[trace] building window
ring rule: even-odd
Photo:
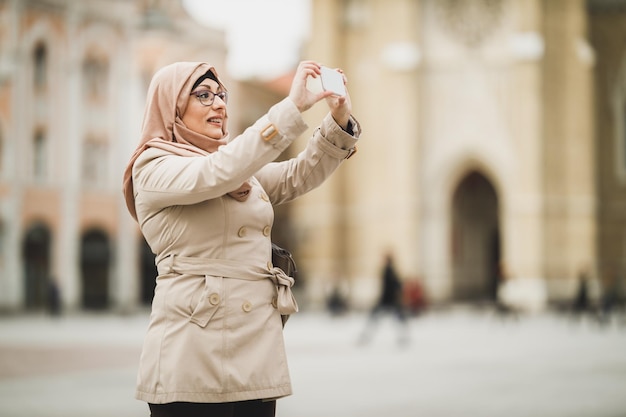
[[[33,57],[34,61],[34,78],[33,82],[36,89],[44,89],[47,85],[47,60],[48,60],[46,47],[43,43],[39,43],[35,48]]]
[[[7,233],[5,227],[5,222],[1,220],[0,221],[0,261],[4,262],[5,242]]]
[[[107,177],[108,146],[103,141],[89,140],[84,143],[82,171],[82,178],[85,184],[92,185],[104,185]]]
[[[620,169],[622,176],[626,176],[626,90],[623,95],[625,95],[622,100],[621,117],[621,125],[622,127],[620,148],[621,160],[621,164]]]
[[[89,309],[100,310],[105,309],[109,306],[110,296],[109,271],[111,267],[112,255],[111,243],[108,235],[103,230],[95,229],[91,229],[84,233],[81,240],[80,257],[80,265],[83,308]]]
[[[42,181],[46,178],[48,169],[47,164],[47,146],[48,146],[46,138],[43,132],[39,131],[35,134],[33,145],[33,176],[36,181]]]
[[[613,153],[612,151],[613,159],[614,173],[618,180],[622,183],[626,182],[626,85],[617,93],[614,103],[614,116],[615,121],[614,130],[614,139],[612,145]]]
[[[104,60],[93,57],[87,57],[83,64],[83,90],[87,99],[93,101],[103,101],[106,97],[108,81],[108,66]]]
[[[4,169],[4,160],[5,154],[4,156],[5,146],[4,139],[3,135],[2,128],[0,125],[0,175],[3,173]]]
[[[346,0],[343,5],[343,24],[346,29],[357,29],[366,27],[371,22],[371,14],[370,9],[367,3],[359,0]]]

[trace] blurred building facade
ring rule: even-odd
[[[0,310],[37,310],[47,306],[54,287],[60,292],[62,304],[69,309],[129,308],[151,301],[155,270],[153,257],[121,200],[121,184],[124,167],[137,144],[148,84],[154,72],[165,64],[180,60],[207,60],[219,68],[224,68],[226,53],[224,33],[198,25],[183,9],[178,1],[138,0],[2,0],[0,8]]]
[[[592,275],[602,289],[626,273],[626,48],[626,0],[313,0],[312,32],[306,55],[347,71],[353,106],[364,127],[363,144],[329,185],[300,201],[294,211],[293,225],[300,240],[298,259],[308,273],[311,296],[323,300],[336,276],[344,277],[354,304],[372,302],[378,289],[377,278],[383,252],[395,251],[402,276],[421,280],[431,301],[494,299],[502,279],[515,284],[516,296],[532,308],[540,308],[551,302],[573,299],[580,274]]]
[[[321,305],[338,284],[354,307],[369,307],[377,295],[382,253],[392,250],[401,276],[421,280],[430,301],[493,300],[504,270],[521,295],[540,303],[573,298],[579,274],[590,274],[606,287],[626,273],[626,50],[626,0],[312,0],[312,34],[303,56],[346,70],[354,108],[365,132],[358,152],[322,187],[285,207],[278,207],[273,239],[295,251],[299,269],[300,304]],[[121,175],[136,144],[149,80],[159,67],[178,60],[203,60],[225,69],[226,50],[223,33],[196,24],[176,0],[0,0],[0,310],[31,310],[47,306],[50,282],[57,282],[66,309],[131,309],[151,301],[155,273],[153,257],[127,212],[121,193]],[[230,132],[237,134],[288,93],[289,75],[276,85],[231,82],[221,70],[230,91]],[[304,114],[312,130],[326,108],[321,105]],[[303,147],[307,133],[286,152],[293,154]]]

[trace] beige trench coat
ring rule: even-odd
[[[328,114],[301,153],[294,159],[278,163],[272,162],[307,128],[299,112],[288,98],[270,108],[269,112],[237,138],[208,156],[184,157],[173,155],[159,149],[149,148],[138,157],[132,171],[137,213],[140,227],[154,253],[159,271],[150,320],[140,360],[136,398],[153,403],[182,402],[226,402],[265,398],[278,398],[292,393],[282,332],[281,313],[289,313],[289,286],[271,264],[271,230],[274,216],[273,205],[289,201],[320,185],[353,151],[360,129],[354,119],[354,136],[343,131]],[[247,201],[240,202],[224,194],[238,188],[246,179],[253,185]],[[279,301],[279,289],[283,291],[287,303]]]

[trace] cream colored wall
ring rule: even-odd
[[[591,48],[588,40],[586,8],[585,1],[562,1],[543,2],[543,29],[546,39],[546,53],[543,70],[543,104],[544,123],[542,139],[545,200],[545,222],[543,243],[545,260],[544,275],[553,297],[573,297],[578,276],[585,272],[596,277],[596,249],[595,156],[593,148],[593,61],[588,52]]]
[[[317,286],[309,296],[319,304],[336,278],[349,282],[353,306],[370,306],[377,293],[381,253],[388,248],[395,250],[403,277],[422,277],[432,300],[449,301],[453,288],[450,253],[451,196],[465,174],[476,168],[492,183],[497,193],[503,258],[509,274],[540,299],[546,290],[549,297],[569,297],[576,275],[583,265],[595,266],[595,221],[591,83],[594,63],[588,59],[589,45],[586,41],[586,6],[584,1],[547,2],[538,0],[483,2],[376,0],[342,2],[319,0],[313,2],[313,30],[306,56],[346,69],[355,114],[363,124],[364,132],[359,151],[329,183],[297,204],[295,222],[303,237],[300,258],[306,273]],[[463,13],[478,13],[471,25],[457,15],[453,7],[465,8]],[[490,2],[493,8],[477,8]]]
[[[68,309],[79,309],[82,289],[78,268],[81,236],[88,228],[97,227],[105,231],[114,253],[109,282],[110,306],[117,309],[134,309],[139,305],[138,245],[140,237],[136,224],[128,214],[121,194],[122,172],[138,141],[148,80],[159,67],[178,60],[209,61],[219,68],[225,68],[225,38],[222,32],[200,26],[189,19],[174,1],[167,4],[171,27],[145,27],[142,20],[143,2],[121,2],[114,6],[96,1],[58,0],[30,1],[13,0],[0,3],[0,17],[3,35],[0,39],[0,89],[8,93],[1,96],[0,115],[3,143],[3,161],[0,179],[4,191],[0,205],[3,227],[2,258],[0,262],[0,309],[19,309],[24,301],[21,243],[32,221],[43,220],[51,231],[51,275],[60,279],[64,306]],[[82,63],[87,54],[96,52],[110,65],[105,102],[99,107],[90,108],[84,104],[82,86]],[[107,161],[108,177],[96,185],[82,181],[82,144],[87,135],[102,138],[108,145]],[[32,139],[36,128],[45,129],[49,145],[48,160],[49,172],[45,181],[35,182],[32,176]],[[48,49],[48,88],[38,96],[33,91],[32,55],[35,44],[42,40]]]
[[[419,254],[416,238],[418,217],[414,215],[420,203],[418,194],[414,191],[417,185],[417,171],[412,157],[418,149],[418,111],[419,94],[416,62],[410,63],[408,68],[399,68],[400,63],[391,56],[385,64],[380,56],[392,54],[404,45],[415,46],[418,32],[413,28],[419,11],[415,1],[375,2],[351,2],[349,12],[345,16],[341,1],[314,2],[311,43],[305,55],[333,67],[341,67],[346,72],[355,115],[362,124],[365,132],[358,147],[358,152],[340,168],[339,172],[319,189],[296,202],[294,210],[294,224],[301,237],[298,256],[307,276],[308,296],[313,304],[320,305],[335,284],[350,291],[354,305],[368,304],[378,292],[378,278],[383,252],[390,248],[396,253],[398,268],[415,275]],[[322,103],[307,117],[311,126],[325,114],[326,108]]]
[[[452,194],[467,172],[478,169],[497,191],[503,257],[510,275],[532,287],[545,286],[551,298],[571,297],[579,270],[588,265],[604,274],[611,268],[625,269],[624,171],[617,162],[624,124],[620,109],[626,95],[624,46],[614,41],[623,35],[623,16],[613,13],[592,16],[592,47],[588,43],[586,2],[582,0],[504,0],[497,2],[434,0],[313,0],[312,33],[304,56],[346,70],[355,114],[365,130],[358,151],[327,183],[290,206],[298,266],[308,287],[301,305],[321,306],[334,284],[349,292],[352,307],[367,308],[377,295],[382,253],[393,249],[401,276],[422,278],[432,301],[450,301],[453,287],[450,252]],[[186,25],[177,35],[160,28],[144,30],[135,24],[141,10],[127,1],[114,10],[97,2],[49,1],[65,13],[49,13],[49,9],[29,8],[31,3],[14,0],[0,3],[0,59],[0,129],[4,140],[0,210],[5,225],[3,254],[0,260],[0,308],[19,308],[22,298],[20,243],[28,220],[43,215],[53,231],[54,274],[64,279],[65,305],[77,307],[81,289],[75,263],[79,236],[90,224],[105,227],[116,250],[111,279],[112,297],[117,308],[134,308],[138,295],[137,227],[128,214],[119,189],[123,168],[136,145],[148,80],[159,67],[177,60],[205,60],[214,64],[234,93],[246,92],[227,78],[223,33],[192,25],[173,8],[174,25]],[[103,125],[88,124],[82,116],[80,66],[85,53],[95,46],[110,59],[109,106]],[[94,128],[110,141],[110,176],[100,190],[83,190],[80,179],[80,146],[84,134]],[[36,40],[49,39],[52,106],[37,111],[32,101],[30,55]],[[36,125],[45,125],[55,147],[50,153],[51,179],[42,187],[32,185],[29,171],[31,132]],[[311,128],[291,149],[299,150],[327,110],[322,102],[304,115]],[[245,125],[248,114],[232,109],[231,126]],[[598,106],[594,126],[593,96]],[[592,81],[595,72],[598,78],[595,91]],[[479,9],[487,2],[496,8]],[[473,19],[460,18],[469,12]],[[232,106],[244,107],[234,99]]]
[[[622,41],[626,35],[626,7],[620,11],[608,10],[591,14],[590,26],[591,38],[595,45],[600,45],[595,50],[597,77],[595,87],[596,114],[597,122],[595,126],[595,150],[598,162],[596,168],[599,178],[597,189],[598,205],[597,209],[599,237],[598,247],[600,280],[606,288],[610,288],[617,280],[621,280],[622,298],[626,290],[626,110],[626,47]]]

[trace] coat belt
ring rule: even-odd
[[[255,281],[265,279],[269,279],[276,285],[277,291],[277,308],[281,315],[288,315],[298,312],[298,306],[291,289],[295,282],[294,278],[288,276],[282,269],[275,267],[268,269],[252,265],[243,264],[239,262],[220,259],[211,259],[196,257],[186,257],[173,254],[169,256],[161,259],[157,263],[157,268],[159,275],[172,273],[198,275],[205,276],[205,275],[236,279]]]

